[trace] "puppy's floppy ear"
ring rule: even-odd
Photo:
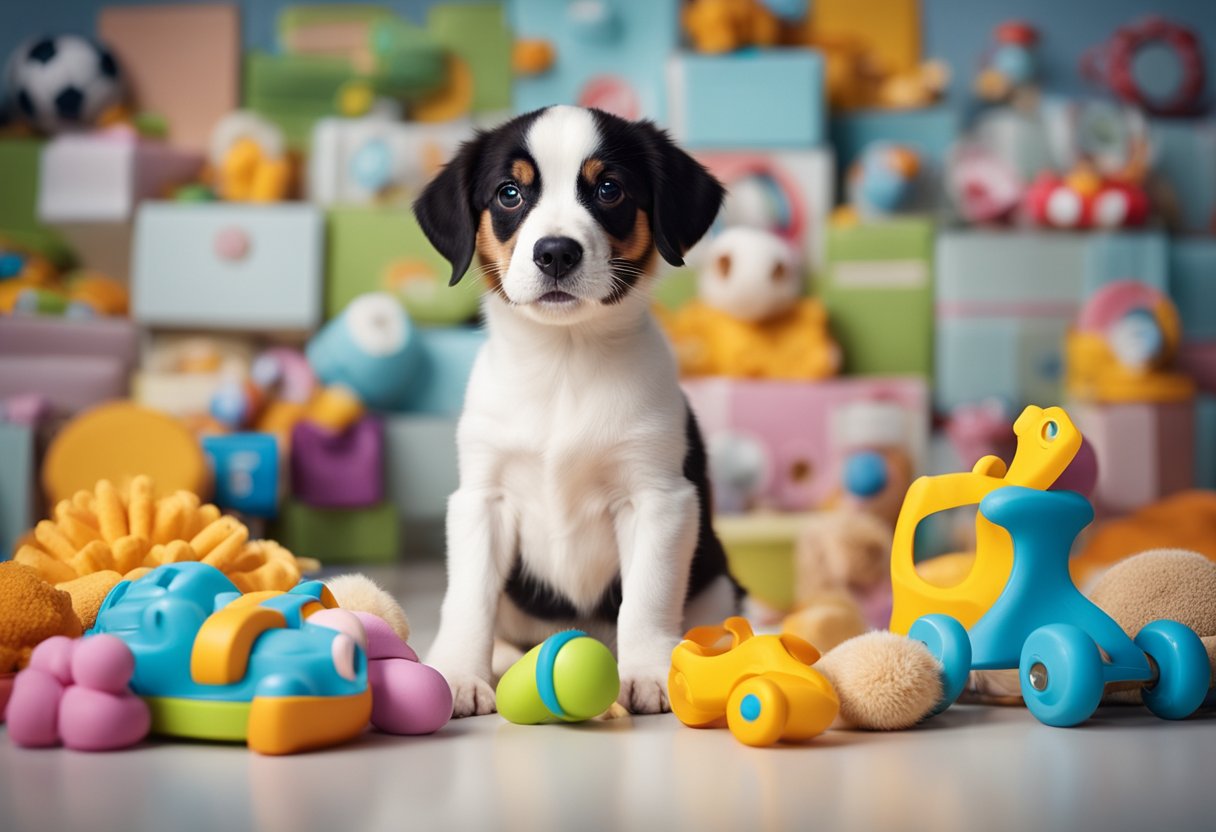
[[[652,233],[659,253],[670,264],[677,267],[684,265],[683,256],[708,230],[717,216],[725,194],[722,184],[698,162],[674,144],[666,132],[646,121],[639,125],[647,136],[653,191],[651,218]]]
[[[423,232],[432,245],[453,266],[449,286],[456,285],[468,269],[475,252],[478,218],[474,200],[475,177],[485,137],[479,135],[474,139],[464,143],[453,158],[428,184],[413,205],[413,211]]]

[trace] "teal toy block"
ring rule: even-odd
[[[847,375],[915,375],[928,378],[933,372],[933,287],[935,226],[929,219],[909,218],[828,229],[827,265],[815,289],[827,307],[833,332],[842,348]]]
[[[326,564],[373,563],[392,563],[400,554],[400,534],[398,514],[394,506],[387,502],[369,508],[353,509],[328,509],[309,506],[288,498],[284,502],[275,527],[275,538],[296,555],[317,558]]]
[[[939,233],[936,251],[936,287],[935,406],[944,412],[989,398],[1000,398],[1015,411],[1025,404],[1058,401],[1062,395],[1063,339],[1081,306],[1089,239],[1086,235],[1049,232],[1017,232],[952,230]]]
[[[1216,490],[1216,395],[1202,394],[1196,399],[1195,416],[1196,435],[1195,440],[1195,483],[1196,487],[1212,490]]]
[[[1216,121],[1169,120],[1159,119],[1150,123],[1150,138],[1154,151],[1154,172],[1170,187],[1177,210],[1176,230],[1191,233],[1216,233]]]
[[[827,138],[827,120],[824,59],[817,51],[804,48],[747,50],[727,55],[680,54],[672,58],[668,67],[669,123],[673,136],[684,146],[696,149],[772,149],[807,148],[824,143]]]
[[[500,3],[468,4],[435,4],[428,12],[426,29],[429,35],[467,66],[472,77],[473,93],[471,108],[472,113],[494,113],[509,112],[511,105],[511,90],[513,37],[506,24],[505,8]]]
[[[1163,292],[1168,292],[1170,257],[1169,239],[1162,231],[1144,231],[1094,234],[1088,238],[1083,279],[1083,293],[1086,298],[1110,282],[1129,279],[1144,283]]]
[[[418,371],[418,376],[404,410],[411,413],[441,416],[454,416],[462,410],[466,388],[475,361],[487,337],[482,329],[470,327],[420,329],[416,332],[420,342],[422,358]]]
[[[1216,239],[1174,239],[1170,244],[1169,271],[1169,292],[1179,310],[1186,339],[1193,341],[1216,341]]]
[[[273,435],[264,433],[237,433],[204,437],[201,444],[212,471],[215,486],[214,501],[218,507],[254,517],[273,517],[277,514],[281,479],[281,467],[278,441]]]
[[[459,485],[456,439],[457,420],[453,417],[395,414],[385,418],[386,457],[385,462],[388,499],[395,507],[402,521],[403,549],[408,557],[438,557],[444,554],[444,525],[448,498]]]
[[[942,105],[935,107],[911,110],[862,110],[833,114],[831,126],[831,139],[836,151],[840,172],[845,172],[870,143],[881,141],[910,146],[940,171],[950,147],[960,135],[962,128],[961,113],[952,106]]]
[[[34,484],[35,446],[34,429],[28,425],[0,422],[0,477],[0,562],[11,557],[18,538],[35,525],[35,488]]]
[[[134,268],[133,317],[142,324],[164,327],[295,332],[312,329],[320,322],[324,227],[321,209],[307,204],[250,205],[230,203],[199,204],[151,202],[141,205],[136,219]]]
[[[508,0],[508,23],[518,39],[538,39],[548,41],[554,51],[554,65],[539,75],[516,77],[513,88],[514,110],[521,113],[555,104],[574,104],[599,107],[625,117],[665,120],[667,110],[663,78],[666,61],[679,45],[679,0],[621,0],[611,3],[586,4],[560,0]]]

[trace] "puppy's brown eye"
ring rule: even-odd
[[[624,195],[623,190],[618,183],[610,179],[606,179],[601,181],[597,187],[596,194],[596,198],[601,204],[610,206],[619,203]]]
[[[508,183],[500,187],[497,194],[497,200],[502,207],[508,210],[512,210],[518,208],[522,203],[522,194],[519,188],[513,183]]]

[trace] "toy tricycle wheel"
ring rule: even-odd
[[[961,623],[952,617],[944,614],[930,614],[917,619],[909,630],[908,637],[923,643],[942,666],[942,697],[932,713],[937,714],[947,709],[958,699],[966,685],[972,662],[972,647],[969,635]]]
[[[745,679],[732,690],[727,707],[727,725],[736,738],[747,745],[759,747],[772,745],[779,741],[785,731],[789,716],[790,706],[783,690],[774,680],[761,676]]]
[[[1135,639],[1135,644],[1155,662],[1157,669],[1157,681],[1143,689],[1142,695],[1145,705],[1152,713],[1164,719],[1184,719],[1196,711],[1206,698],[1210,680],[1211,668],[1203,642],[1195,632],[1179,622],[1168,620],[1158,620],[1145,625]]]
[[[1104,690],[1103,660],[1097,644],[1080,628],[1069,624],[1050,624],[1034,630],[1023,644],[1019,668],[1022,695],[1029,710],[1042,723],[1057,727],[1070,727],[1086,721],[1098,707]]]

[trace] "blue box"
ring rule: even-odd
[[[1216,395],[1202,394],[1196,398],[1195,417],[1196,436],[1195,441],[1196,458],[1195,463],[1195,484],[1197,488],[1216,489]]]
[[[593,21],[584,5],[565,0],[509,0],[507,4],[508,22],[517,39],[539,39],[548,41],[555,50],[554,65],[540,75],[515,77],[513,85],[514,108],[519,114],[554,104],[575,104],[598,107],[632,117],[645,117],[661,121],[667,116],[663,79],[666,61],[679,45],[679,0],[624,0],[604,5],[609,13]]]
[[[776,149],[805,148],[821,144],[827,139],[827,121],[824,61],[818,51],[802,48],[749,50],[727,55],[680,54],[672,58],[668,70],[668,122],[673,136],[681,145],[695,149]]]
[[[1168,237],[1161,231],[1099,233],[1088,236],[1083,284],[1084,297],[1088,297],[1104,286],[1114,281],[1130,279],[1149,285],[1166,294],[1169,290],[1170,248]]]
[[[480,329],[467,327],[429,329],[419,328],[414,332],[420,343],[421,360],[418,367],[416,380],[411,384],[411,392],[403,410],[410,413],[449,416],[457,415],[462,410],[465,392],[475,359],[486,339],[485,333]]]
[[[1189,341],[1216,341],[1216,239],[1174,239],[1170,245],[1169,276],[1169,292],[1180,313],[1185,337]]]
[[[324,216],[317,205],[294,203],[255,205],[231,203],[198,204],[155,202],[142,204],[136,218],[132,308],[135,321],[148,326],[302,332],[320,324],[324,234]]]
[[[940,172],[949,149],[962,132],[961,114],[957,109],[945,105],[929,108],[910,110],[863,110],[832,114],[831,138],[836,150],[839,169],[843,175],[868,145],[877,141],[885,141],[909,146],[915,149]]]
[[[957,230],[940,232],[937,243],[936,282],[935,406],[944,412],[989,398],[1002,399],[1014,413],[1027,404],[1050,404],[1061,400],[1064,338],[1080,309],[1089,239],[1087,235],[1046,232]]]
[[[277,439],[272,435],[264,433],[237,433],[203,437],[202,446],[212,469],[215,487],[214,501],[217,506],[247,515],[259,517],[274,517],[278,512],[280,475],[280,458]]]
[[[459,486],[456,439],[457,421],[454,417],[394,414],[385,418],[385,468],[388,501],[395,507],[400,518],[405,551],[410,557],[427,556],[442,557],[445,549],[445,518],[448,498]]]
[[[1171,188],[1177,206],[1179,231],[1198,233],[1211,233],[1216,222],[1216,121],[1171,120],[1159,119],[1150,123],[1150,136],[1155,156],[1153,169]]]
[[[20,424],[0,422],[0,561],[8,559],[11,555],[18,539],[34,525],[34,503],[35,499],[34,476],[35,445],[33,427]]]

